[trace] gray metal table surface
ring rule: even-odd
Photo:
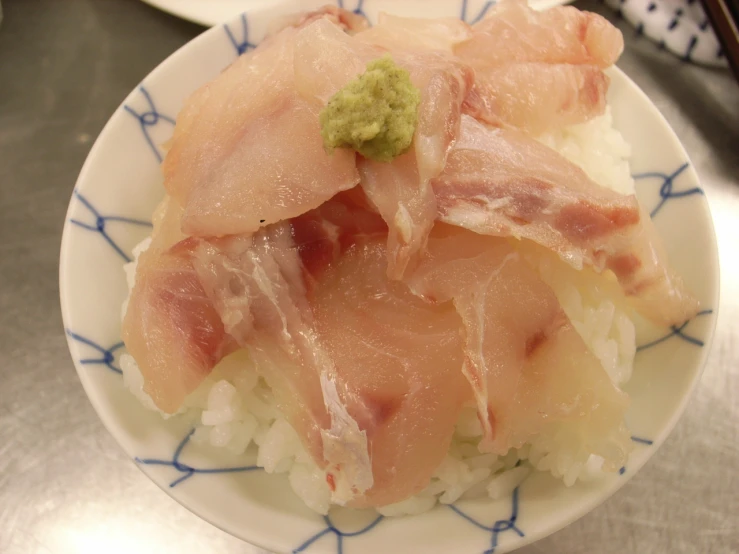
[[[4,21],[0,27],[0,552],[5,554],[115,552],[252,554],[260,551],[203,522],[164,494],[125,456],[101,424],[85,396],[67,351],[58,302],[58,253],[65,210],[79,170],[98,132],[127,93],[161,60],[204,29],[159,12],[136,0],[3,0]],[[604,13],[623,29],[627,46],[619,64],[646,92],[671,123],[692,157],[712,208],[720,244],[722,267],[722,296],[717,334],[703,378],[678,427],[648,465],[612,498],[578,522],[544,540],[519,551],[523,554],[636,553],[739,553],[739,454],[737,426],[739,411],[739,263],[733,243],[739,232],[739,91],[729,73],[687,65],[658,48],[595,1],[583,0],[579,7]]]

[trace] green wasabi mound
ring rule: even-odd
[[[420,91],[412,85],[408,71],[397,66],[389,54],[368,63],[367,70],[335,94],[320,113],[319,118],[324,146],[329,152],[338,147],[347,147],[355,150],[366,158],[383,162],[389,162],[409,149],[417,122],[417,111],[420,100]]]

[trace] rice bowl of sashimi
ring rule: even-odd
[[[80,173],[65,223],[60,266],[61,303],[69,345],[80,379],[102,421],[137,465],[176,500],[226,532],[276,552],[505,552],[544,537],[585,514],[616,491],[652,456],[679,419],[702,370],[716,320],[718,261],[710,213],[687,155],[657,109],[615,65],[623,48],[621,33],[600,16],[564,6],[537,13],[518,0],[508,0],[463,21],[448,1],[428,2],[422,15],[409,3],[379,15],[369,0],[357,12],[298,1],[255,10],[205,33],[168,58],[131,93],[103,130]]]

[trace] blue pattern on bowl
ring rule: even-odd
[[[188,444],[196,429],[192,429],[182,440],[175,450],[171,458],[167,460],[163,459],[149,458],[134,458],[137,463],[145,465],[171,466],[184,475],[172,481],[168,487],[174,487],[196,474],[240,473],[263,469],[255,465],[251,465],[231,467],[205,468],[197,468],[181,462],[179,460],[185,448]]]
[[[487,13],[497,2],[493,1],[487,1],[474,17],[468,18],[468,0],[462,0],[460,12],[460,19],[470,24],[474,24],[484,18]]]
[[[77,191],[74,191],[74,195],[95,219],[95,224],[86,223],[80,220],[74,218],[70,219],[70,223],[86,230],[98,233],[102,236],[115,251],[115,252],[127,262],[131,262],[131,259],[111,236],[108,232],[107,227],[107,222],[119,222],[127,224],[145,227],[152,227],[150,222],[122,216],[104,216],[100,214],[84,196]]]
[[[115,352],[120,350],[125,346],[123,342],[118,342],[108,348],[103,347],[91,340],[67,329],[67,335],[76,341],[92,348],[102,354],[102,358],[84,358],[79,360],[79,363],[85,365],[103,365],[115,373],[122,374],[122,370],[115,365]]]
[[[367,533],[376,527],[379,523],[385,519],[383,515],[378,515],[372,522],[358,531],[350,532],[346,532],[339,530],[331,520],[330,514],[322,517],[326,527],[311,537],[292,551],[295,554],[305,552],[317,541],[325,535],[330,534],[334,534],[336,538],[336,550],[337,554],[343,554],[344,539],[349,538],[356,537]]]
[[[702,189],[698,187],[692,188],[682,191],[673,192],[674,180],[689,167],[689,163],[684,163],[672,173],[668,174],[657,172],[648,172],[632,175],[635,181],[653,178],[661,179],[662,183],[659,190],[661,201],[650,211],[650,215],[653,219],[670,198],[679,198],[698,194],[703,195],[704,193]]]
[[[363,17],[367,18],[367,16],[363,9],[364,4],[365,0],[357,0],[357,3],[354,9],[349,8],[347,4],[346,7],[343,0],[337,0],[337,4],[339,8],[345,9],[349,10],[358,15],[362,15]]]
[[[664,342],[672,337],[677,337],[682,340],[700,347],[704,346],[704,341],[687,334],[682,331],[697,318],[712,314],[713,314],[713,309],[706,309],[701,311],[693,318],[685,322],[679,326],[670,326],[670,332],[659,338],[637,347],[637,352],[653,347]]]
[[[175,123],[174,119],[159,112],[156,107],[148,91],[141,85],[139,89],[149,106],[149,110],[141,113],[138,112],[128,105],[123,106],[125,110],[138,120],[143,134],[149,146],[157,158],[160,163],[163,158],[158,148],[149,133],[149,128],[157,125],[161,120],[174,127]]]
[[[247,18],[246,14],[242,14],[240,18],[241,23],[240,36],[242,38],[237,39],[232,30],[228,24],[224,24],[224,30],[229,40],[239,56],[251,49],[256,48],[257,44],[251,43],[249,40],[249,31]]]
[[[507,531],[513,531],[520,537],[525,537],[524,532],[515,525],[518,518],[519,504],[519,495],[520,487],[516,487],[512,493],[511,502],[511,514],[506,520],[497,520],[492,526],[487,526],[483,524],[464,512],[453,504],[448,506],[452,511],[464,519],[472,524],[477,528],[490,533],[490,548],[484,551],[483,554],[494,554],[498,544],[498,535]]]

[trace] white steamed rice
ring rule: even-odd
[[[241,351],[226,357],[188,399],[181,411],[198,421],[192,441],[240,454],[250,448],[256,451],[256,464],[269,473],[286,473],[293,491],[313,510],[326,515],[330,506],[330,492],[323,473],[305,451],[296,433],[277,408],[270,389],[257,375],[247,353]],[[476,446],[481,437],[481,429],[474,407],[463,409],[449,452],[424,491],[399,503],[377,509],[381,514],[389,516],[423,513],[439,503],[450,504],[462,498],[487,497],[495,499],[507,496],[533,471],[548,471],[569,486],[579,479],[598,477],[602,460],[584,451],[581,444],[562,443],[551,437],[541,437],[519,449],[512,449],[507,455],[481,454]],[[615,384],[622,385],[630,378],[635,352],[635,331],[633,323],[624,311],[579,281],[573,285],[572,272],[561,264],[544,262],[540,264],[540,274],[553,288],[572,323],[601,362]],[[538,139],[581,167],[596,182],[623,194],[635,192],[628,162],[632,150],[613,126],[609,110],[604,115],[584,124],[542,136]],[[143,378],[135,361],[129,354],[123,354],[120,361],[125,384],[147,408],[157,410],[152,401],[143,391]],[[129,288],[133,288],[136,259],[150,245],[148,238],[134,250],[135,261],[125,266]]]

